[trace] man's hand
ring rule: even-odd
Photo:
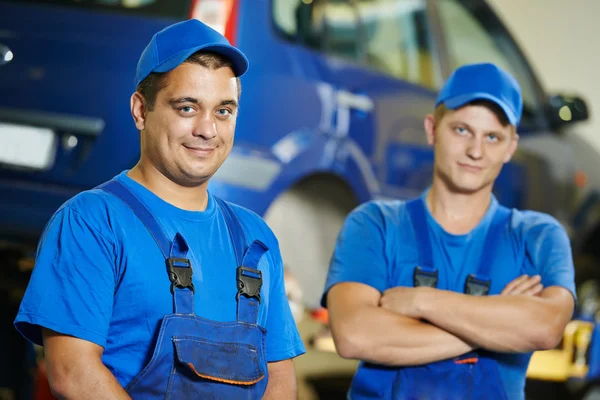
[[[538,275],[532,276],[523,275],[508,283],[500,294],[503,295],[526,295],[533,296],[537,295],[542,292],[544,286],[540,283],[542,278]]]
[[[381,292],[373,287],[358,282],[343,282],[333,286],[327,294],[327,305],[329,310],[330,324],[337,351],[343,358],[358,359],[368,362],[390,366],[408,366],[423,365],[460,356],[472,350],[472,345],[431,324],[401,315],[380,306]],[[415,289],[405,288],[398,288],[411,295]],[[390,298],[394,291],[390,291]]]
[[[436,290],[426,287],[417,287],[417,288],[398,286],[384,291],[379,303],[382,308],[395,312],[404,316],[418,319],[420,318],[419,311],[419,294],[425,290]]]
[[[426,287],[419,287],[415,288],[398,286],[384,291],[379,303],[382,308],[392,311],[407,317],[416,318],[421,318],[420,309],[421,294],[427,290],[438,290]],[[531,276],[523,275],[508,283],[501,293],[501,295],[520,295],[535,296],[542,292],[543,288],[540,275]]]

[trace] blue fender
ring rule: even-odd
[[[326,174],[335,175],[348,184],[361,203],[374,197],[378,190],[378,184],[373,173],[371,165],[358,146],[348,138],[335,138],[309,130],[301,130],[289,134],[267,151],[263,151],[246,147],[242,144],[235,146],[228,158],[209,183],[209,190],[214,194],[224,199],[251,209],[260,215],[264,214],[272,202],[281,194],[297,183],[310,176],[318,174]]]

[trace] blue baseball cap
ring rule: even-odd
[[[475,100],[488,100],[498,105],[505,113],[511,125],[518,125],[522,115],[523,103],[519,84],[514,77],[504,70],[491,63],[480,63],[461,66],[454,71],[441,89],[436,102],[436,107],[443,102],[448,109],[457,109]]]
[[[191,19],[171,25],[156,33],[142,53],[138,62],[135,79],[136,88],[151,72],[167,72],[174,69],[182,63],[190,56],[199,50],[203,50],[217,53],[226,57],[231,61],[234,74],[238,77],[243,75],[248,70],[248,61],[245,55],[238,49],[230,44],[225,37],[213,29],[196,19]]]

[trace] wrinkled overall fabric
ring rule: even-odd
[[[477,350],[469,353],[455,359],[436,362],[421,366],[393,368],[362,362],[355,375],[349,395],[351,400],[383,399],[406,400],[476,400],[481,399],[508,400],[498,368],[497,363],[490,352]],[[508,228],[511,213],[509,209],[499,206],[494,215],[486,236],[481,259],[476,273],[471,275],[459,286],[441,287],[438,283],[438,271],[433,264],[433,259],[427,223],[425,205],[422,198],[417,198],[406,203],[417,241],[420,265],[415,268],[412,282],[398,282],[402,286],[428,286],[475,295],[486,295],[489,284],[496,274],[491,267],[496,249],[501,248],[506,244],[498,242],[503,238],[502,233]],[[518,270],[517,259],[510,265],[505,265],[504,275],[512,268]]]
[[[261,274],[257,267],[261,258],[268,250],[264,244],[256,240],[248,246],[243,230],[233,211],[225,201],[215,198],[225,218],[236,255],[238,270],[237,321],[227,322],[217,322],[194,315],[194,289],[191,278],[193,269],[186,255],[189,249],[185,239],[177,233],[172,242],[167,238],[160,225],[144,205],[120,182],[112,180],[99,187],[114,195],[126,203],[147,228],[161,250],[168,266],[173,297],[173,314],[166,315],[163,319],[156,339],[152,357],[142,371],[131,382],[125,389],[133,399],[261,399],[268,381],[265,347],[266,330],[257,324],[260,301]],[[165,279],[165,291],[169,287]]]

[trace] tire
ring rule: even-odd
[[[302,291],[302,297],[305,307],[312,309],[320,307],[320,301],[324,288],[328,268],[338,234],[346,215],[357,204],[351,191],[336,180],[320,178],[306,181],[285,192],[274,201],[265,214],[265,220],[278,238],[283,261],[285,266],[298,282]]]

